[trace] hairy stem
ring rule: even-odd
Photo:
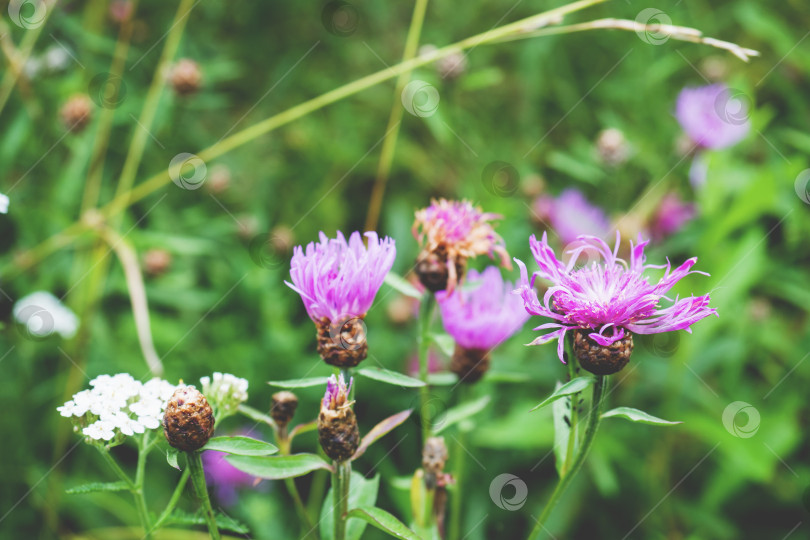
[[[567,472],[569,466],[572,462],[575,448],[577,444],[578,422],[579,403],[581,392],[578,392],[570,396],[570,427],[565,459],[560,469],[560,476],[564,476]],[[573,351],[573,339],[569,333],[565,343],[569,373],[569,381],[576,377],[577,367],[577,359]]]
[[[346,524],[346,515],[348,511],[348,499],[350,483],[351,465],[350,461],[334,462],[333,483],[333,501],[334,523],[334,540],[345,540]]]
[[[584,462],[592,444],[600,422],[602,400],[604,395],[605,376],[597,374],[593,389],[591,407],[582,443],[567,473],[560,478],[548,502],[537,520],[534,528],[529,536],[529,540],[537,539],[543,530],[543,526],[565,490],[576,475]]]
[[[211,540],[220,540],[220,534],[216,522],[215,516],[209,499],[203,467],[199,451],[187,452],[187,461],[196,495],[200,501]]]
[[[425,384],[420,389],[420,400],[421,404],[420,411],[422,430],[422,444],[424,444],[430,436],[432,431],[429,402],[430,400],[430,391],[428,383],[429,365],[428,350],[429,352],[429,332],[435,306],[435,297],[430,291],[426,291],[423,295],[420,305],[418,339],[418,347],[419,369],[420,378]]]
[[[182,473],[177,485],[175,488],[167,505],[152,527],[153,531],[158,529],[168,519],[180,498],[185,488],[190,475],[190,468],[186,466]]]

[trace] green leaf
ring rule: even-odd
[[[623,418],[633,422],[655,425],[675,425],[680,424],[683,422],[675,421],[668,421],[651,415],[643,411],[628,407],[619,407],[606,412],[601,415],[602,418],[617,417]]]
[[[315,454],[304,453],[287,456],[241,456],[231,455],[226,457],[227,461],[237,469],[257,477],[267,479],[280,479],[301,476],[318,469],[324,469],[331,470],[331,466],[319,456]]]
[[[441,372],[437,373],[430,373],[428,376],[428,384],[432,386],[448,386],[456,384],[458,381],[458,376],[451,372]]]
[[[448,334],[430,334],[430,338],[439,348],[443,353],[449,357],[453,356],[455,349],[455,342],[453,338]]]
[[[478,399],[460,404],[447,410],[441,415],[435,419],[434,426],[435,426],[434,433],[436,436],[449,427],[482,411],[490,403],[490,395],[485,395]]]
[[[375,367],[366,367],[355,370],[355,373],[375,380],[399,386],[412,388],[425,386],[425,383],[417,379],[392,371]]]
[[[180,452],[176,449],[170,446],[167,451],[167,461],[169,465],[178,470],[181,470],[178,461],[178,459]]]
[[[406,279],[393,272],[388,272],[384,279],[384,283],[388,285],[404,295],[413,298],[418,299],[422,299],[422,293],[417,289]]]
[[[65,493],[70,494],[83,494],[97,492],[109,492],[129,490],[129,485],[123,481],[119,481],[115,482],[108,482],[104,483],[94,482],[80,485],[66,490]]]
[[[267,385],[288,389],[303,388],[326,385],[329,377],[313,377],[309,378],[294,379],[283,381],[268,381]]]
[[[562,470],[566,459],[570,432],[571,404],[572,396],[566,396],[565,398],[554,401],[552,405],[552,413],[554,429],[554,440],[553,447],[555,458],[555,464],[558,475],[562,476]],[[556,383],[555,391],[563,386],[561,382]],[[568,417],[568,422],[564,419]],[[576,443],[574,449],[576,452]]]
[[[348,502],[348,508],[371,507],[375,505],[378,493],[380,477],[376,475],[371,479],[366,479],[362,474],[352,471],[350,479]],[[334,520],[333,493],[331,488],[326,496],[322,507],[319,524],[321,540],[334,540]],[[368,524],[361,520],[349,520],[346,525],[345,540],[359,540]]]
[[[200,514],[193,514],[180,509],[174,509],[163,525],[183,525],[187,526],[194,525],[207,525],[205,518]],[[228,516],[221,513],[216,513],[215,518],[218,528],[240,534],[248,534],[250,531],[247,526],[236,520]]]
[[[258,410],[248,406],[244,404],[239,404],[238,411],[249,418],[258,422],[264,423],[275,427],[275,421],[268,415]]]
[[[522,373],[492,371],[487,373],[485,376],[487,382],[502,383],[524,383],[531,380],[531,378],[528,374]]]
[[[202,450],[211,450],[244,456],[265,456],[278,452],[278,448],[272,444],[259,440],[242,436],[237,436],[229,437],[224,436],[220,437],[215,437],[209,440]]]
[[[413,411],[410,409],[396,414],[389,417],[380,422],[363,437],[355,453],[351,459],[354,460],[360,457],[370,445],[398,426],[408,418]]]
[[[294,427],[289,433],[289,439],[292,440],[295,436],[312,431],[317,430],[317,420],[314,420],[303,424],[299,424]]]
[[[417,535],[391,514],[384,510],[374,507],[353,508],[346,514],[350,518],[357,518],[361,519],[394,537],[409,540],[422,540]],[[348,521],[347,526],[352,522]]]
[[[535,407],[530,410],[533,411],[543,407],[563,397],[580,392],[594,383],[595,379],[592,377],[577,377],[558,388],[547,398]]]

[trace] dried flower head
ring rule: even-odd
[[[70,97],[61,108],[60,115],[63,124],[70,133],[78,133],[84,130],[91,120],[93,109],[93,104],[89,96],[85,94],[77,94]]]
[[[609,166],[614,167],[621,165],[630,157],[631,149],[622,131],[616,128],[608,128],[603,130],[597,135],[596,146],[599,157],[603,163]]]
[[[503,279],[498,268],[492,265],[479,274],[475,269],[469,272],[467,285],[452,294],[442,292],[436,293],[445,329],[457,343],[450,369],[459,376],[462,381],[471,383],[480,379],[489,368],[489,352],[520,329],[529,317],[524,308],[521,299],[512,294],[515,285]]]
[[[184,58],[179,60],[172,68],[169,78],[171,86],[176,93],[181,96],[188,96],[197,92],[201,86],[202,78],[202,74],[198,64],[193,60]]]
[[[580,329],[594,345],[609,347],[632,333],[649,334],[685,329],[689,332],[691,325],[716,311],[709,306],[709,295],[670,299],[666,295],[679,280],[692,273],[707,274],[690,270],[698,258],[691,258],[673,271],[669,262],[664,266],[645,265],[644,249],[649,241],[640,241],[638,245],[631,244],[629,263],[617,257],[620,241],[619,233],[612,251],[602,239],[582,236],[580,246],[570,251],[571,259],[567,265],[560,261],[549,246],[545,234],[539,243],[533,235],[530,240],[530,247],[539,268],[529,281],[525,265],[516,259],[521,271],[522,285],[515,291],[522,297],[527,313],[552,318],[554,322],[538,326],[535,330],[556,329],[537,338],[530,345],[536,345],[558,338],[558,356],[563,362],[563,339],[567,331]],[[541,304],[533,287],[537,276],[552,282]],[[603,260],[581,268],[575,268],[578,258],[589,249]],[[654,268],[666,268],[663,277],[656,283],[651,283],[644,272]],[[662,301],[671,301],[670,305],[663,307]]]
[[[215,421],[211,407],[203,394],[191,386],[180,386],[172,395],[167,404],[163,422],[166,439],[171,446],[181,451],[192,452],[200,449],[206,444],[213,434]]]
[[[202,388],[202,392],[206,397],[217,413],[217,417],[220,421],[225,417],[235,414],[240,404],[244,402],[248,399],[248,380],[226,373],[214,372],[212,378],[205,376],[200,379]]]
[[[172,261],[172,256],[170,252],[164,249],[154,248],[145,252],[143,260],[144,271],[151,276],[158,276],[164,273],[170,268]]]
[[[112,446],[122,443],[126,437],[150,429],[158,429],[168,400],[177,387],[164,380],[156,378],[144,384],[125,373],[111,375],[102,375],[90,381],[90,389],[83,390],[74,395],[71,400],[57,408],[61,416],[71,419],[74,423],[74,430],[82,432],[87,443],[97,442]]]
[[[448,451],[443,437],[430,437],[425,442],[422,457],[422,465],[424,472],[425,487],[428,489],[436,489],[438,477],[441,477],[448,458]]]
[[[354,412],[351,408],[352,403],[349,398],[353,382],[351,378],[347,386],[342,374],[336,378],[333,374],[329,379],[319,415],[318,422],[319,441],[326,455],[337,462],[342,462],[351,458],[359,446],[359,430]]]
[[[318,349],[322,357],[327,363],[343,367],[354,367],[367,356],[367,347],[363,320],[394,261],[396,253],[394,240],[387,237],[380,240],[375,232],[367,232],[368,247],[364,246],[360,233],[355,231],[347,241],[339,230],[336,238],[330,239],[320,232],[320,242],[307,244],[305,251],[300,245],[294,248],[290,272],[292,283],[284,282],[291,288],[300,294],[307,312],[318,328]]]
[[[502,238],[494,232],[491,221],[502,218],[498,214],[485,213],[468,201],[449,201],[445,199],[434,200],[429,207],[416,211],[412,233],[421,245],[421,251],[417,259],[417,273],[423,285],[432,292],[446,290],[450,295],[464,275],[467,259],[479,255],[486,254],[493,258],[497,257],[502,266],[512,269]]]

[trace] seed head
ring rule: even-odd
[[[182,451],[191,452],[198,450],[206,444],[213,434],[215,421],[212,410],[204,395],[192,386],[181,386],[174,393],[168,401],[164,418],[164,433],[170,445],[175,448]]]

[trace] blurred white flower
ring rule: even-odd
[[[247,400],[248,380],[226,373],[215,372],[212,378],[206,376],[201,378],[202,392],[206,398],[215,408],[220,417],[229,416],[235,413],[241,403]]]
[[[6,214],[8,211],[10,200],[8,196],[4,194],[0,193],[0,213]]]
[[[43,291],[37,291],[26,296],[17,301],[13,309],[13,315],[18,322],[26,326],[29,333],[36,337],[45,337],[55,332],[67,340],[75,335],[79,325],[79,318],[57,298],[49,292]]]

